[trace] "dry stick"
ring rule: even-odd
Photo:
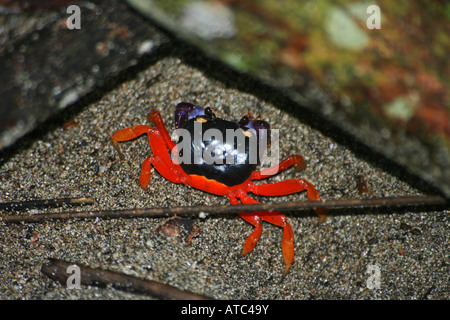
[[[49,261],[41,266],[41,271],[50,278],[60,282],[65,285],[67,282],[68,277],[72,276],[73,272],[67,273],[68,267],[74,265],[80,267],[80,283],[84,285],[92,285],[102,287],[110,285],[117,289],[121,290],[150,295],[161,299],[180,300],[205,300],[210,298],[194,293],[187,291],[183,291],[172,286],[155,281],[142,279],[116,272],[104,270],[96,268],[92,268],[78,264],[55,259],[48,259]]]
[[[210,206],[206,205],[194,206],[168,207],[133,209],[69,212],[27,215],[0,215],[0,220],[7,223],[26,222],[38,222],[53,219],[102,218],[121,218],[144,217],[164,217],[176,215],[181,216],[191,216],[205,214],[211,215],[236,213],[241,212],[270,211],[291,211],[308,210],[320,208],[334,209],[341,208],[394,207],[417,205],[448,205],[447,199],[439,196],[414,196],[412,197],[401,197],[361,199],[292,202],[251,204],[241,205],[216,205]]]
[[[94,200],[91,198],[81,197],[83,198],[61,198],[57,199],[35,200],[22,201],[10,202],[6,202],[0,203],[0,210],[21,210],[19,209],[50,207],[66,205],[86,205],[93,204]]]

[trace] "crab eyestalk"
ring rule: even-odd
[[[208,118],[208,120],[212,120],[216,119],[216,117],[211,108],[209,107],[208,107],[204,110],[206,118]]]

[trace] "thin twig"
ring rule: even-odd
[[[57,199],[35,200],[22,201],[10,202],[6,202],[0,203],[0,210],[19,210],[32,208],[53,207],[65,205],[86,205],[93,204],[94,200],[91,198],[81,197],[83,198],[61,198]]]
[[[448,205],[447,200],[439,196],[414,196],[412,197],[397,197],[365,199],[358,199],[315,201],[252,204],[240,205],[216,205],[210,206],[206,205],[194,206],[167,207],[149,208],[133,209],[68,212],[27,215],[0,215],[0,220],[7,223],[26,222],[39,222],[54,219],[126,218],[142,217],[164,217],[176,215],[181,216],[200,216],[204,214],[210,215],[243,213],[261,211],[300,211],[321,208],[333,209],[348,208],[389,207],[397,207],[417,205],[442,206]]]
[[[50,258],[48,262],[42,265],[41,270],[45,275],[52,279],[60,282],[66,286],[68,277],[72,276],[73,271],[68,273],[68,267],[74,265],[79,266],[80,278],[80,284],[103,287],[110,285],[115,288],[120,290],[150,295],[161,299],[176,300],[206,300],[211,298],[190,292],[181,290],[169,285],[154,281],[142,279],[116,272],[84,266],[79,264]]]

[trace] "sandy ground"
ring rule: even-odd
[[[281,251],[282,229],[265,223],[262,236],[254,251],[245,257],[238,256],[252,227],[237,216],[193,218],[201,233],[188,246],[181,238],[170,238],[153,230],[167,219],[101,219],[12,224],[0,223],[0,299],[95,299],[150,298],[110,288],[84,287],[80,290],[69,290],[40,273],[41,265],[50,257],[107,269],[161,282],[218,299],[449,299],[449,212],[393,212],[386,214],[381,209],[332,215],[319,228],[314,227],[317,218],[312,214],[287,215],[295,233],[295,259],[292,269],[282,284],[278,283],[284,266]],[[147,123],[146,115],[152,107],[160,111],[170,132],[173,127],[173,111],[178,102],[185,101],[211,107],[222,118],[237,120],[249,111],[258,112],[276,128],[280,129],[282,158],[292,154],[303,154],[308,166],[301,173],[289,170],[271,179],[276,181],[299,176],[315,184],[324,199],[420,195],[418,190],[358,158],[355,154],[268,103],[248,94],[227,88],[174,58],[166,58],[150,66],[135,77],[112,90],[74,116],[75,126],[50,128],[46,133],[29,141],[1,167],[0,201],[91,196],[96,204],[87,208],[92,210],[209,204],[228,204],[227,199],[167,181],[155,172],[148,191],[142,190],[138,184],[141,163],[150,152],[146,137],[120,144],[127,160],[121,162],[110,141],[111,135],[120,128]],[[371,265],[380,271],[380,288],[367,288]],[[273,198],[255,197],[264,202],[307,199],[304,192],[290,196]],[[366,177],[370,195],[357,193],[355,175]]]

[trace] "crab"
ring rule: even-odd
[[[122,160],[125,159],[118,142],[132,140],[147,133],[153,155],[144,160],[139,179],[140,186],[147,190],[151,177],[151,166],[155,168],[158,173],[171,182],[188,185],[194,188],[213,194],[227,197],[232,205],[261,203],[248,195],[248,193],[263,196],[281,196],[296,193],[306,190],[309,200],[316,201],[321,200],[319,193],[313,184],[303,179],[291,179],[278,182],[262,184],[255,184],[254,182],[274,175],[291,167],[301,170],[305,167],[305,161],[301,155],[291,155],[275,166],[256,171],[261,159],[258,155],[257,161],[250,161],[250,150],[247,145],[236,152],[236,148],[216,136],[209,135],[209,139],[199,141],[191,138],[187,145],[191,147],[179,150],[180,141],[187,137],[179,138],[177,145],[171,138],[158,111],[152,109],[148,114],[148,120],[154,123],[157,128],[147,125],[138,125],[115,132],[112,137],[113,145]],[[181,102],[176,106],[175,115],[175,129],[183,129],[195,137],[195,129],[201,125],[202,135],[209,129],[214,129],[223,135],[230,129],[242,132],[246,138],[256,135],[258,149],[262,138],[268,138],[270,131],[269,123],[250,114],[242,117],[238,123],[218,118],[209,107],[205,108],[186,102]],[[261,212],[239,213],[240,217],[255,227],[244,243],[241,255],[245,255],[253,251],[262,233],[262,220],[283,228],[282,250],[285,266],[281,280],[287,275],[294,260],[294,235],[293,230],[285,215],[280,212],[272,211]],[[197,150],[204,151],[213,145],[218,148],[215,155],[224,159],[228,156],[239,161],[227,163],[201,161],[179,161],[179,156],[186,152],[191,155]],[[317,225],[326,220],[327,213],[326,209],[320,208],[315,210],[319,217]]]

